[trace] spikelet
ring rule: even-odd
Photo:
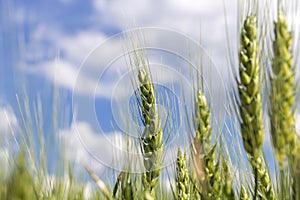
[[[113,190],[113,197],[114,199],[118,199],[116,194],[119,193],[118,195],[119,198],[126,200],[135,200],[134,191],[136,191],[136,189],[134,187],[133,182],[131,177],[131,173],[125,171],[121,171],[117,178],[116,183]],[[119,192],[118,191],[119,189]]]
[[[191,195],[191,199],[196,199],[200,200],[202,199],[201,197],[201,193],[200,188],[198,184],[198,180],[196,178],[193,173],[191,174],[190,175],[190,179],[191,185],[190,189],[191,193],[190,191]]]
[[[288,26],[286,18],[283,12],[279,10],[278,16],[278,20],[275,24],[275,30],[274,28],[275,38],[273,45],[274,56],[272,60],[271,95],[270,96],[271,108],[270,112],[271,126],[271,136],[276,155],[282,169],[286,167],[286,161],[289,156],[296,153],[296,137],[294,113],[291,106],[294,104],[295,96],[295,84],[294,86],[295,73],[292,64],[293,58],[291,50],[292,38],[292,34],[288,30]]]
[[[199,90],[198,92],[197,99],[195,107],[195,115],[194,126],[196,130],[196,135],[195,140],[200,142],[202,146],[203,145],[210,146],[211,135],[210,116],[210,111],[207,104],[206,98],[204,94],[204,93]]]
[[[223,190],[221,170],[222,167],[221,166],[220,159],[218,159],[218,162],[214,165],[212,170],[210,171],[213,171],[213,175],[209,180],[211,187],[211,191],[209,196],[213,197],[213,199],[222,199],[223,193],[222,195]]]
[[[177,157],[176,166],[177,175],[176,180],[176,185],[177,191],[176,189],[177,195],[177,199],[180,200],[186,200],[190,199],[190,183],[189,174],[186,162],[186,158],[185,154],[182,153],[180,149],[178,149],[178,153]]]
[[[224,160],[222,160],[223,172],[223,176],[222,176],[224,180],[223,184],[224,184],[223,188],[223,192],[224,198],[228,199],[229,200],[235,199],[235,197],[233,187],[232,181],[229,168],[228,163]]]
[[[263,167],[261,159],[258,159],[256,162],[258,166],[257,165],[258,172],[259,186],[258,184],[259,198],[261,199],[270,200],[274,200],[276,199],[274,191],[272,186],[272,182],[271,181],[267,170],[265,169],[263,169]]]
[[[214,145],[208,153],[204,155],[205,164],[206,180],[208,182],[209,186],[208,193],[208,197],[215,199],[216,199],[220,198],[222,193],[221,180],[221,168],[220,163],[218,158],[218,162],[215,164],[214,159],[215,161],[215,153],[216,145]]]
[[[250,200],[251,199],[248,192],[243,185],[242,187],[241,185],[240,196],[240,200]]]

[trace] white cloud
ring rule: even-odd
[[[47,47],[55,50],[55,54],[58,50],[60,54],[78,67],[93,49],[103,42],[107,37],[102,33],[91,29],[68,34],[63,32],[57,27],[50,27],[45,24],[39,24],[33,31],[31,40],[33,44],[39,44],[43,42],[48,42],[52,46]],[[46,47],[40,46],[41,50],[45,50]]]
[[[70,129],[61,130],[59,135],[65,143],[65,148],[68,158],[72,160],[82,164],[86,164],[99,172],[103,171],[107,167],[122,170],[126,161],[127,163],[130,155],[134,162],[140,162],[135,159],[140,159],[140,155],[135,155],[136,151],[137,151],[134,146],[130,154],[127,150],[127,145],[129,144],[133,145],[124,135],[118,132],[106,133],[95,132],[87,122],[76,122],[78,123],[73,123]],[[138,166],[133,166],[138,168]]]
[[[76,34],[72,37],[69,36],[65,36],[61,38],[57,41],[59,44],[60,49],[65,52],[68,59],[72,61],[75,61],[82,62],[84,58],[88,56],[89,53],[106,39],[106,36],[101,33],[102,32],[88,31],[83,31]]]
[[[6,151],[7,150],[12,150],[16,147],[18,147],[18,144],[17,139],[20,127],[16,116],[14,112],[11,108],[10,106],[4,106],[0,107],[0,151],[2,150]],[[9,149],[5,149],[8,148],[9,146]]]
[[[0,176],[4,176],[8,170],[10,160],[9,160],[11,156],[10,153],[15,147],[16,145],[16,135],[15,135],[19,127],[17,119],[15,114],[11,108],[10,106],[1,106],[0,109],[0,162],[3,170],[0,170]]]
[[[190,30],[195,28],[195,25],[198,25],[200,21],[199,21],[203,16],[203,19],[210,20],[215,17],[219,17],[219,13],[222,14],[223,8],[221,0],[217,1],[207,1],[188,0],[186,1],[182,0],[178,1],[170,0],[164,1],[160,1],[142,0],[137,2],[133,0],[125,1],[116,1],[94,0],[94,5],[99,15],[103,16],[104,20],[108,20],[115,25],[124,28],[129,24],[134,23],[135,26],[158,26],[167,27],[171,28],[170,25],[182,31],[184,31],[183,27],[186,27],[184,23],[181,23],[180,19],[184,19],[194,22],[195,19],[199,22],[190,28]],[[209,14],[211,19],[206,19]]]
[[[4,134],[9,132],[11,128],[13,129],[17,127],[18,126],[18,122],[16,117],[13,111],[10,107],[0,107],[0,133]]]
[[[76,84],[75,94],[101,97],[111,99],[112,95],[117,94],[117,98],[126,98],[133,93],[130,80],[121,82],[119,80],[126,69],[126,64],[120,61],[112,64],[106,74],[105,78],[98,83],[101,73],[109,63],[124,51],[124,47],[125,41],[121,39],[111,40],[106,40],[107,36],[102,32],[93,27],[73,33],[66,33],[62,31],[57,27],[50,27],[46,24],[42,24],[37,27],[32,36],[37,43],[41,43],[45,42],[51,45],[49,48],[40,47],[46,52],[41,53],[37,52],[42,58],[40,62],[34,64],[40,68],[34,68],[38,75],[43,76],[52,81],[56,80],[59,86],[72,90]],[[226,53],[225,27],[223,17],[223,6],[221,0],[208,2],[203,0],[199,1],[192,0],[175,2],[174,0],[162,1],[144,1],[134,2],[130,0],[129,2],[121,1],[98,1],[94,1],[96,12],[94,18],[101,21],[100,25],[107,23],[111,27],[122,30],[133,27],[127,24],[134,24],[134,27],[146,26],[152,26],[175,29],[197,40],[200,33],[200,23],[202,36],[201,40],[209,52],[214,52],[212,59],[216,62],[223,77],[211,78],[207,76],[206,81],[215,83],[211,86],[217,88],[213,94],[222,94],[216,90],[221,88],[219,78],[224,78],[227,74],[227,68],[223,66],[225,65]],[[155,34],[146,34],[145,40],[151,44],[161,46],[167,49],[174,49],[178,50],[180,54],[186,53],[188,48],[187,42],[180,41],[173,35],[162,36],[154,33]],[[180,80],[176,73],[170,73],[159,69],[152,72],[158,79],[160,83],[170,83],[174,82],[178,83]],[[234,15],[236,14],[234,4],[227,6],[227,13],[229,21],[230,31],[234,26]],[[93,51],[94,53],[85,62],[86,69],[81,68],[79,77],[77,77],[79,68],[85,58]],[[173,62],[165,62],[170,66],[175,66],[181,63],[176,62],[176,56],[172,56]],[[152,56],[149,60],[151,62],[161,63],[160,58]],[[206,68],[211,77],[215,77],[215,71],[208,67]],[[59,59],[53,63],[52,59],[58,54]],[[105,46],[94,49],[103,42]],[[52,55],[51,60],[49,57],[43,58],[43,55]],[[162,64],[166,64],[163,60]],[[218,106],[216,110],[220,110]]]
[[[58,60],[51,61],[47,61],[39,63],[38,66],[30,66],[25,70],[29,73],[45,76],[49,81],[54,82],[59,86],[69,90],[73,91],[75,85],[77,82],[76,93],[76,94],[85,95],[94,95],[98,96],[104,94],[95,92],[96,87],[97,83],[97,80],[93,80],[92,77],[87,77],[84,75],[80,75],[78,78],[78,74],[79,70],[71,63],[66,60],[60,59],[56,59]]]
[[[164,1],[154,1],[146,0],[137,2],[133,0],[125,1],[114,1],[94,0],[94,4],[97,11],[96,16],[101,17],[102,21],[105,21],[111,25],[123,29],[135,27],[156,27],[169,28],[180,31],[199,40],[200,28],[201,26],[201,42],[215,51],[225,47],[226,43],[225,32],[226,34],[223,6],[223,0],[211,1],[202,0],[198,1],[194,0],[183,1],[185,0],[176,1],[172,0]],[[236,23],[237,5],[237,0],[226,1],[227,14],[229,30],[236,30],[235,23]]]
[[[76,82],[77,84],[74,92],[81,95],[100,96],[110,98],[110,92],[113,86],[110,86],[110,82],[105,83],[105,90],[95,91],[97,86],[97,80],[100,75],[99,71],[107,65],[111,61],[111,57],[116,54],[115,51],[122,49],[119,42],[112,41],[105,46],[111,48],[109,49],[105,48],[104,54],[95,54],[95,56],[90,56],[88,60],[86,60],[85,65],[80,72],[80,76],[78,76],[81,64],[90,54],[93,50],[97,52],[95,48],[101,44],[106,38],[103,33],[89,30],[87,31],[82,31],[73,35],[66,35],[66,34],[54,29],[50,29],[44,25],[40,25],[35,30],[33,34],[33,43],[39,44],[46,41],[50,43],[52,50],[46,50],[43,46],[38,47],[48,52],[38,53],[33,50],[33,54],[29,53],[29,60],[41,60],[41,61],[31,65],[26,66],[26,67],[22,69],[28,72],[46,77],[49,80],[55,82],[60,86],[67,89],[72,90],[74,89]],[[54,60],[55,53],[59,50],[60,56]],[[52,57],[52,59],[48,59],[40,58],[46,55]]]
[[[41,25],[35,32],[34,37],[38,41],[50,40],[54,46],[59,45],[64,56],[55,60],[48,60],[35,63],[34,66],[28,66],[24,69],[28,72],[45,76],[48,80],[55,81],[58,85],[71,90],[76,86],[74,93],[102,97],[110,99],[114,90],[118,90],[118,98],[126,97],[132,93],[130,78],[133,77],[126,77],[125,84],[120,84],[119,80],[130,67],[125,63],[124,57],[119,58],[124,52],[124,48],[128,42],[121,38],[107,40],[101,45],[91,51],[94,47],[96,41],[105,40],[100,34],[92,33],[88,30],[86,33],[82,32],[73,37],[66,37],[56,32],[50,34],[50,38],[44,38],[46,29]],[[178,73],[171,71],[166,68],[160,69],[154,66],[153,73],[155,80],[161,83],[170,83],[175,81],[179,81]],[[171,40],[166,41],[162,41],[161,36],[154,33],[153,35],[147,34],[149,43],[160,46],[163,48],[174,48],[172,41],[172,37],[176,37],[175,35],[167,37]],[[149,58],[149,62],[160,63],[159,58],[153,56]],[[87,54],[89,56],[79,69],[79,64]],[[176,50],[180,50],[179,54],[187,51],[184,50],[181,51],[179,46],[175,44]],[[101,80],[103,74],[105,80]],[[174,55],[174,60],[176,59],[176,55]],[[113,78],[106,78],[111,76]]]

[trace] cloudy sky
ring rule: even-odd
[[[39,112],[43,119],[44,123],[42,128],[46,135],[54,131],[60,139],[65,139],[68,155],[74,160],[81,162],[99,164],[91,160],[101,160],[103,165],[111,165],[111,152],[121,150],[125,148],[119,136],[124,129],[131,130],[133,126],[129,111],[122,113],[117,109],[120,104],[129,102],[133,94],[128,64],[123,54],[129,49],[129,43],[121,32],[135,30],[133,34],[140,33],[144,36],[140,41],[145,41],[146,46],[152,48],[149,52],[149,62],[153,64],[153,75],[158,83],[168,87],[180,82],[183,76],[184,89],[190,88],[191,81],[184,75],[189,73],[187,66],[188,48],[192,52],[191,57],[200,52],[203,56],[202,63],[208,67],[204,69],[205,73],[212,74],[207,80],[206,87],[212,91],[208,93],[211,98],[217,97],[223,100],[225,91],[222,80],[227,82],[228,66],[228,49],[236,48],[237,44],[236,39],[238,18],[237,0],[225,0],[227,30],[225,24],[225,17],[223,0],[170,0],[162,1],[154,0],[128,1],[106,0],[46,0],[42,1],[32,0],[0,0],[0,114],[0,130],[6,133],[10,126],[18,130],[21,126],[20,115],[16,94],[19,98],[22,105],[27,103],[24,99],[28,98],[28,110],[34,113],[40,101],[43,112]],[[56,113],[58,121],[57,129],[53,130],[53,106],[57,102],[58,108]],[[221,105],[216,102],[214,107],[219,113],[224,112]],[[232,42],[228,48],[226,33]],[[122,121],[119,116],[125,117],[128,121]],[[69,117],[76,113],[76,118]],[[181,95],[180,91],[174,95]],[[222,118],[222,114],[217,115]]]

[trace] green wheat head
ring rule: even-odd
[[[205,175],[204,162],[204,154],[208,152],[210,147],[211,137],[210,115],[210,111],[207,104],[206,98],[203,92],[199,90],[197,96],[195,104],[195,108],[194,125],[196,134],[194,138],[193,145],[192,153],[193,157],[193,165],[198,178],[202,180]]]
[[[245,18],[241,33],[241,40],[239,58],[240,64],[239,69],[240,81],[238,84],[239,97],[241,102],[239,108],[242,120],[241,125],[241,130],[244,147],[248,155],[248,158],[253,170],[255,182],[254,185],[254,199],[267,197],[271,199],[275,198],[271,183],[268,176],[267,172],[263,170],[263,167],[261,163],[261,154],[264,137],[263,123],[262,118],[262,100],[260,92],[260,86],[261,82],[260,77],[260,66],[258,58],[259,52],[257,33],[257,20],[255,15],[250,15]]]
[[[275,34],[275,38],[273,45],[274,56],[272,60],[271,95],[270,96],[271,108],[270,112],[271,126],[271,136],[277,158],[282,169],[286,166],[285,162],[288,156],[296,153],[296,136],[294,114],[292,108],[295,98],[295,84],[294,86],[295,73],[292,66],[293,58],[291,50],[292,38],[292,34],[288,30],[288,24],[285,16],[283,12],[279,10],[278,16],[278,20],[275,24],[274,32]]]
[[[196,133],[193,144],[194,148],[192,153],[193,157],[193,164],[196,176],[200,184],[201,191],[203,196],[207,196],[209,198],[219,198],[222,192],[220,181],[221,183],[221,169],[220,162],[215,163],[216,147],[218,145],[211,145],[211,132],[210,119],[211,115],[210,111],[208,107],[206,98],[203,92],[199,89],[197,96],[195,107],[195,114],[194,125]]]
[[[180,200],[189,200],[191,195],[190,194],[190,185],[189,172],[187,166],[186,160],[186,156],[184,153],[183,154],[179,148],[176,162],[176,172],[177,170],[176,185],[177,199]]]
[[[206,147],[204,146],[209,146],[211,141],[211,135],[210,116],[210,111],[208,107],[206,98],[203,92],[199,90],[197,95],[197,99],[195,107],[195,114],[194,125],[196,130],[195,143],[200,143],[200,145],[205,145],[201,147],[204,148]]]
[[[150,81],[149,74],[145,68],[141,68],[138,72],[138,78],[140,86],[139,93],[141,101],[140,108],[142,114],[143,122],[145,128],[141,139],[142,143],[142,149],[144,166],[146,170],[142,177],[144,188],[153,195],[153,189],[158,181],[161,170],[161,161],[163,145],[163,140],[162,138],[163,132],[160,126],[160,121],[158,111],[156,104],[155,94],[153,85]]]
[[[246,152],[251,156],[255,158],[259,158],[264,137],[262,117],[262,102],[260,93],[259,89],[260,85],[260,69],[258,57],[257,25],[256,16],[252,15],[248,16],[244,22],[243,27],[241,32],[240,57],[239,73],[240,77],[240,81],[238,84],[238,90],[241,102],[240,107],[240,113],[242,120],[241,126],[242,136],[243,141]]]

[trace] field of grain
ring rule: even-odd
[[[147,47],[147,29],[124,32],[123,36],[127,42],[119,52],[126,51],[123,56],[126,61],[129,79],[126,84],[132,86],[129,115],[123,109],[121,100],[122,90],[116,90],[116,103],[111,104],[119,116],[116,117],[125,128],[121,140],[115,144],[112,161],[116,164],[105,170],[105,176],[97,174],[96,166],[79,157],[83,162],[74,162],[67,157],[64,138],[45,134],[45,128],[54,134],[66,118],[62,112],[67,106],[59,103],[63,95],[59,89],[54,88],[49,98],[53,107],[50,117],[43,114],[43,102],[39,99],[30,108],[30,100],[26,94],[15,96],[19,116],[14,120],[20,124],[17,128],[11,120],[0,139],[0,177],[0,199],[14,200],[49,199],[122,199],[126,200],[143,199],[148,200],[161,199],[204,200],[227,199],[256,200],[260,199],[271,200],[300,200],[300,134],[299,129],[300,91],[299,34],[300,28],[295,18],[300,12],[300,7],[297,1],[255,1],[241,0],[238,4],[238,38],[231,38],[227,35],[227,61],[230,67],[226,70],[228,77],[218,83],[210,80],[213,63],[203,61],[211,58],[205,51],[193,52],[196,48],[191,48],[193,42],[185,41],[187,45],[182,47],[187,53],[188,68],[177,73],[187,74],[187,78],[191,83],[189,89],[184,86],[184,78],[178,82],[183,84],[161,87],[157,73],[149,60],[153,48]],[[86,145],[87,141],[97,147],[97,141],[85,140],[85,134],[82,130],[78,136],[90,155],[102,164],[109,163],[101,159]],[[214,89],[225,90],[224,98],[217,99]],[[0,120],[8,119],[8,109],[1,112]],[[179,95],[175,101],[166,90]],[[266,150],[263,145],[267,140],[272,145]],[[71,120],[75,121],[77,113],[73,110]],[[83,87],[79,75],[77,86]],[[234,40],[238,45],[235,49],[231,49]],[[159,54],[163,56],[165,52],[156,49]],[[177,102],[182,102],[182,107],[177,106]],[[225,108],[222,115],[220,107]],[[224,30],[225,35],[231,30]]]

